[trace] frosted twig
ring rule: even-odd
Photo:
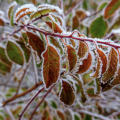
[[[31,103],[38,95],[38,94],[44,90],[44,87],[42,87],[32,98],[28,103],[22,112],[19,117],[19,120],[21,120],[22,117],[24,113]]]

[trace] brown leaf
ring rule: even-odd
[[[115,75],[116,70],[117,72],[118,58],[118,53],[115,49],[115,48],[112,47],[108,57],[108,67],[106,71],[103,75],[102,82],[103,80],[103,84],[104,83]]]
[[[31,32],[28,31],[26,32],[29,39],[28,44],[29,42],[29,44],[32,48],[32,49],[36,51],[38,56],[39,56],[40,60],[42,58],[41,55],[45,49],[44,42],[35,34]]]
[[[65,120],[65,115],[62,111],[58,110],[57,109],[57,113],[59,117],[61,120]]]
[[[75,47],[75,41],[72,39],[70,39],[72,46]]]
[[[42,116],[41,120],[52,120],[52,117],[51,119],[50,114],[48,110],[49,109],[45,109]]]
[[[43,74],[44,80],[46,87],[47,88],[57,81],[59,76],[60,68],[60,57],[56,50],[51,46],[49,44],[46,50],[43,54],[44,61],[43,64]]]
[[[102,74],[106,71],[107,67],[107,57],[103,51],[99,49],[97,49],[97,51],[99,55],[99,56],[101,59],[103,65],[102,66]]]
[[[62,81],[62,88],[60,94],[60,99],[64,104],[68,105],[72,105],[73,104],[75,99],[75,95],[73,91],[73,89],[69,83],[65,81]]]
[[[0,26],[4,26],[5,25],[4,21],[0,18]]]
[[[68,55],[69,67],[70,71],[74,68],[77,62],[77,57],[75,49],[69,45],[67,45],[67,51]]]
[[[88,49],[88,44],[85,42],[79,41],[79,47],[77,55],[79,56],[79,59],[83,58],[85,55],[87,51],[88,53],[89,47]]]
[[[72,22],[72,28],[73,30],[78,28],[79,25],[79,21],[77,16],[74,16]]]
[[[86,72],[90,67],[92,62],[92,57],[90,53],[88,53],[88,56],[86,60],[85,58],[82,62],[84,63],[81,65],[80,65],[78,70],[77,73],[80,73],[78,74]]]
[[[80,20],[85,18],[87,15],[84,11],[80,10],[77,10],[76,13],[77,16]]]
[[[54,22],[53,23],[53,29],[55,33],[62,33],[62,29]]]
[[[89,97],[95,97],[99,96],[94,93],[94,88],[90,87],[92,88],[89,88],[87,89],[87,93]]]
[[[119,9],[120,5],[120,0],[112,0],[108,5],[105,10],[104,17],[106,19],[110,18],[116,11],[117,10]]]

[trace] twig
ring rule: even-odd
[[[108,116],[110,118],[111,118],[120,114],[120,110],[116,112],[115,112]]]
[[[38,72],[36,67],[36,63],[33,51],[32,50],[32,54],[33,64],[34,73],[35,79],[35,84],[39,83],[38,82]]]
[[[112,33],[107,36],[102,39],[109,39],[115,35]]]
[[[40,32],[44,34],[44,35],[48,35],[61,38],[69,38],[82,41],[94,42],[95,41],[97,43],[99,43],[111,46],[117,49],[118,48],[120,48],[120,45],[118,44],[113,44],[112,40],[111,42],[109,41],[104,41],[90,38],[85,38],[75,37],[71,35],[65,35],[59,34],[49,33],[44,31],[37,28],[32,27],[28,26],[27,28],[35,30]]]
[[[90,15],[85,17],[85,18],[81,19],[80,22],[81,22],[87,18],[90,17],[91,17],[101,12],[103,10],[98,10],[100,11],[97,11],[94,13]]]
[[[16,96],[18,94],[20,87],[25,75],[27,70],[29,66],[28,64],[27,67],[25,69],[21,79],[18,86],[17,90],[15,94]]]
[[[99,118],[103,120],[112,120],[108,118],[98,114],[94,113],[84,110],[78,110],[78,112],[86,114]]]
[[[33,116],[37,109],[42,103],[46,97],[51,91],[56,84],[54,84],[47,92],[42,99],[38,104],[33,111],[31,116],[29,120],[32,120]]]
[[[67,15],[75,8],[80,4],[80,2],[84,1],[83,0],[79,0],[74,6],[70,8],[65,12],[65,17]]]
[[[14,96],[8,100],[4,102],[3,101],[3,106],[4,106],[8,103],[20,97],[22,97],[35,89],[39,86],[43,84],[42,80],[41,82],[40,82],[36,85],[35,85],[31,88],[22,93],[15,96]]]
[[[21,120],[22,117],[24,113],[31,103],[38,95],[38,94],[44,90],[44,87],[42,87],[32,98],[28,103],[22,112],[19,117],[19,120]]]

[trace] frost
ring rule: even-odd
[[[46,9],[49,9],[54,10],[55,9],[61,16],[63,14],[63,10],[61,9],[57,6],[47,4],[43,4],[38,6],[38,11]]]
[[[0,10],[0,16],[4,16],[6,14],[4,12]]]
[[[2,105],[4,104],[0,103],[0,107],[4,106]]]
[[[114,34],[115,34],[115,35],[120,37],[120,29],[114,29],[110,32]]]

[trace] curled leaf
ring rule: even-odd
[[[60,99],[64,104],[68,105],[72,105],[73,104],[75,99],[75,95],[73,91],[73,89],[69,83],[65,81],[62,81],[62,87],[59,97],[60,95]]]
[[[42,55],[44,59],[43,64],[43,76],[46,87],[47,89],[49,87],[58,80],[60,69],[60,57],[56,50],[52,46],[48,45],[46,51],[42,54],[44,55]]]
[[[90,53],[88,53],[88,57],[82,61],[82,65],[80,65],[78,71],[76,72],[80,74],[85,72],[90,68],[92,61],[92,57]]]
[[[108,67],[106,71],[103,75],[102,81],[105,83],[105,82],[114,76],[116,71],[117,71],[118,61],[118,53],[115,49],[115,48],[112,47],[108,57]]]

